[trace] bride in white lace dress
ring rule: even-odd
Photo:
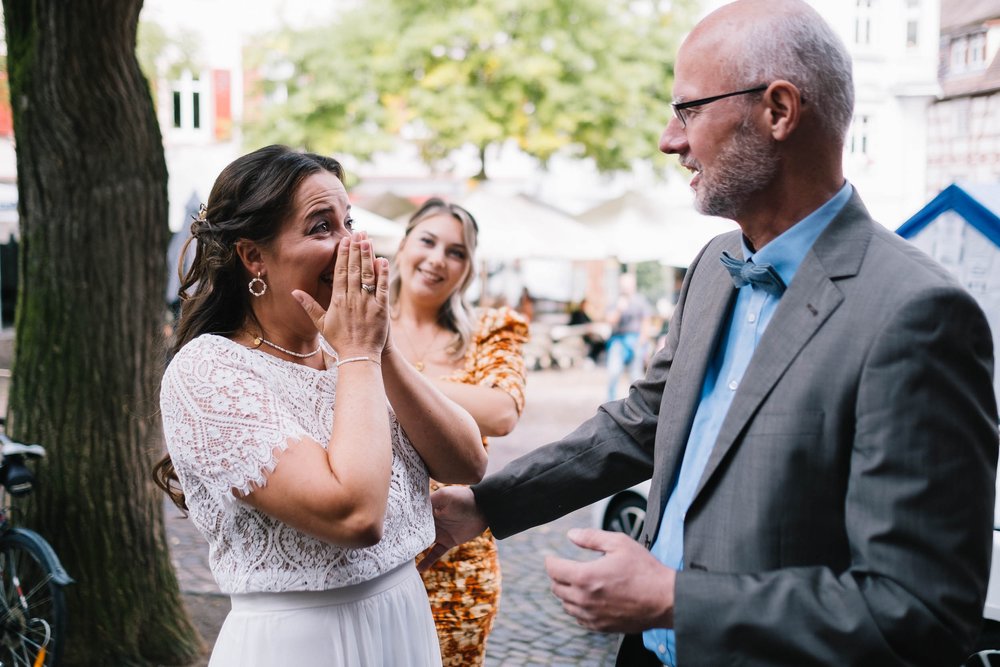
[[[172,359],[162,381],[161,408],[168,455],[157,467],[156,480],[188,513],[209,543],[211,569],[222,591],[232,596],[232,609],[213,648],[211,667],[306,665],[361,667],[440,665],[441,658],[425,590],[415,569],[414,557],[435,539],[428,494],[428,473],[440,481],[472,483],[481,479],[487,459],[473,418],[444,397],[391,346],[387,308],[388,264],[374,256],[367,236],[351,232],[350,206],[339,162],[273,145],[237,159],[218,176],[207,206],[192,225],[197,258],[181,285],[185,298]]]

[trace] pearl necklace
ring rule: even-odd
[[[313,351],[308,353],[298,353],[287,349],[258,336],[253,339],[254,349],[259,348],[262,343],[296,358],[309,358],[319,353],[322,349],[322,344]]]

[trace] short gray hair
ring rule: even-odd
[[[854,103],[854,89],[851,58],[843,42],[824,19],[811,7],[803,6],[801,11],[777,12],[768,20],[751,22],[741,34],[743,48],[733,51],[733,69],[739,81],[748,86],[769,84],[778,79],[785,79],[797,86],[807,103],[817,109],[817,117],[822,127],[831,137],[843,142],[853,117]]]

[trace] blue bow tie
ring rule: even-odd
[[[723,251],[720,260],[731,275],[734,284],[738,289],[748,284],[759,287],[775,297],[780,297],[786,288],[785,283],[771,264],[756,264],[751,260],[743,261],[735,258]]]

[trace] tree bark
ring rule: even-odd
[[[488,146],[487,144],[483,144],[478,147],[480,162],[480,170],[473,178],[473,180],[480,181],[486,181],[488,178],[486,171],[486,153]]]
[[[161,499],[151,480],[150,469],[161,451],[157,394],[163,363],[165,252],[168,243],[166,165],[150,92],[134,54],[140,0],[3,0],[17,153],[21,248],[13,381],[10,394],[8,429],[16,439],[44,444],[49,456],[35,468],[38,489],[15,517],[47,537],[76,583],[67,588],[70,632],[64,655],[66,665],[114,665],[185,664],[197,654],[202,644],[184,609],[166,545]]]

